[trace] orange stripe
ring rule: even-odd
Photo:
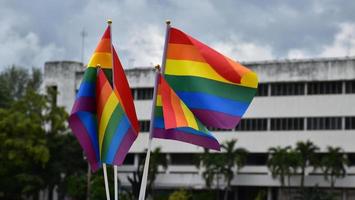
[[[108,81],[104,84],[104,86],[100,89],[100,93],[97,98],[97,113],[98,121],[100,121],[102,113],[102,112],[107,101],[112,92],[112,89]]]
[[[96,48],[95,52],[98,52],[111,53],[111,43],[110,39],[104,38],[99,42],[99,43],[97,47]]]
[[[206,62],[197,49],[193,45],[179,44],[169,43],[167,53],[167,59],[185,60],[189,60],[201,62]]]
[[[170,98],[172,106],[174,110],[174,114],[176,119],[176,126],[179,127],[187,127],[188,125],[188,123],[186,119],[185,115],[181,107],[181,103],[179,98],[170,88],[169,93],[170,91]]]

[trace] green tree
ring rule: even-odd
[[[170,194],[169,199],[170,200],[188,200],[192,198],[192,197],[191,193],[190,193],[184,189],[179,189],[181,190],[174,191],[174,192]]]
[[[337,178],[341,178],[345,177],[346,173],[346,167],[348,164],[348,160],[342,149],[339,147],[334,147],[328,146],[327,148],[327,152],[321,159],[321,168],[324,174],[325,179],[330,181],[330,185],[332,190],[334,189],[334,186]]]
[[[15,66],[11,66],[0,73],[0,108],[8,108],[11,103],[19,99],[24,96],[29,89],[36,91],[40,88],[42,77],[40,69],[33,68],[30,73],[27,69]]]
[[[318,147],[312,142],[308,140],[306,142],[298,141],[296,145],[296,150],[299,154],[300,158],[300,164],[301,174],[300,187],[302,192],[304,189],[305,172],[306,168],[312,164],[317,162],[316,159],[317,159],[316,154],[319,150],[319,147]]]
[[[5,199],[19,199],[32,196],[36,199],[39,190],[46,184],[41,176],[41,171],[45,168],[50,156],[45,135],[45,131],[43,129],[44,124],[43,123],[45,117],[43,111],[46,106],[46,102],[43,96],[38,94],[32,89],[28,89],[23,97],[11,103],[10,107],[5,109],[0,109],[0,158],[2,165],[0,172],[0,191],[4,196]]]
[[[197,166],[204,168],[202,175],[208,188],[211,188],[213,183],[216,178],[217,180],[217,190],[219,190],[219,180],[220,176],[223,176],[226,183],[226,188],[224,196],[224,199],[228,199],[228,194],[231,189],[231,182],[233,179],[235,174],[234,167],[236,166],[238,171],[244,166],[246,161],[247,151],[243,148],[235,148],[237,140],[231,140],[224,142],[221,146],[222,153],[210,153],[208,149],[205,149],[203,154],[199,156]],[[219,194],[217,192],[217,198],[219,198]]]
[[[290,173],[290,167],[288,158],[291,147],[290,146],[284,147],[283,147],[277,146],[279,147],[275,147],[269,148],[269,154],[270,154],[269,158],[267,162],[267,165],[272,174],[273,179],[278,177],[281,185],[281,192],[284,193],[285,181],[286,176]]]
[[[146,195],[149,196],[153,196],[153,190],[154,182],[158,173],[159,169],[159,167],[163,167],[165,170],[167,167],[167,160],[166,155],[161,153],[161,149],[159,148],[155,148],[151,153],[150,159],[149,166],[147,181]],[[132,191],[131,196],[132,194],[132,199],[138,199],[139,195],[139,192],[141,184],[145,160],[145,156],[141,156],[138,160],[138,165],[137,170],[133,172],[132,177],[128,177],[128,181],[130,182]]]
[[[234,167],[236,166],[238,171],[239,170],[245,165],[246,161],[247,154],[247,150],[243,148],[236,148],[236,146],[237,140],[229,140],[231,141],[227,141],[221,145],[222,152],[224,152],[220,155],[222,158],[222,162],[220,166],[227,185],[226,188],[224,198],[226,200],[228,199],[228,194],[231,190],[231,182],[233,179],[235,174],[234,171]]]

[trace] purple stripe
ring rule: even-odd
[[[133,129],[132,130],[132,126],[125,134],[125,135],[116,153],[113,163],[113,165],[121,165],[123,162],[130,148],[135,140],[137,136],[137,135]]]
[[[233,116],[225,113],[208,110],[198,109],[191,109],[191,110],[202,123],[207,126],[218,128],[227,129],[231,129],[235,128],[238,124],[240,122],[241,118],[240,116]]]
[[[100,163],[98,158],[96,158],[94,146],[91,142],[88,132],[78,116],[74,114],[75,115],[71,115],[68,121],[69,121],[69,125],[80,144],[84,151],[86,155],[91,167],[94,172],[98,170],[100,166]]]
[[[189,143],[200,146],[206,148],[213,149],[219,151],[220,151],[220,145],[217,140],[214,139],[209,137],[205,137],[180,131],[176,129],[172,129],[166,130],[159,128],[154,128],[153,136],[156,138],[167,139],[182,141],[188,143]]]
[[[91,97],[81,97],[77,99],[76,99],[73,106],[72,110],[72,114],[79,111],[94,112],[96,112],[96,103],[95,98]]]

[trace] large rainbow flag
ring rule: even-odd
[[[84,151],[87,157],[93,171],[95,171],[100,167],[102,163],[121,165],[130,147],[136,138],[139,131],[139,126],[129,86],[117,54],[111,42],[111,28],[108,26],[98,45],[89,62],[84,74],[69,120],[69,125]]]
[[[257,74],[239,63],[221,54],[183,32],[175,28],[170,28],[166,55],[164,76],[171,87],[186,105],[203,124],[209,127],[228,129],[234,128],[238,123],[250,104],[256,92],[258,84]]]
[[[220,146],[218,142],[212,135],[204,125],[198,120],[190,110],[172,89],[163,77],[159,74],[158,86],[157,99],[156,103],[154,125],[154,129],[153,133],[155,138],[178,140],[193,144],[207,148],[212,149],[219,150]]]

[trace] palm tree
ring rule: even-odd
[[[343,152],[342,148],[338,147],[334,147],[328,146],[327,149],[328,152],[322,157],[321,162],[321,167],[324,174],[325,179],[328,180],[330,179],[331,189],[333,191],[336,180],[336,178],[341,178],[345,176],[346,174],[346,167],[348,164],[348,160],[344,153]]]
[[[269,148],[269,154],[270,154],[269,158],[267,162],[267,165],[272,174],[273,179],[274,178],[278,177],[281,185],[281,193],[283,193],[284,192],[285,180],[286,175],[289,173],[290,168],[288,159],[289,151],[292,148],[289,146],[282,148],[284,147],[277,146],[279,147],[275,147]]]
[[[288,193],[290,196],[291,190],[291,177],[295,175],[296,175],[300,165],[301,161],[301,156],[299,152],[297,150],[293,149],[289,149],[287,153],[288,154],[286,158],[286,162],[288,167],[288,169],[286,172],[288,189]]]
[[[304,189],[305,171],[307,167],[308,166],[315,161],[316,157],[316,153],[319,151],[319,147],[318,147],[312,142],[308,140],[306,142],[298,141],[296,145],[296,151],[299,153],[300,157],[301,178],[300,183],[301,191],[305,190]]]
[[[231,189],[231,181],[233,180],[234,176],[233,167],[237,165],[237,170],[239,170],[244,166],[246,162],[247,150],[243,148],[237,148],[235,147],[237,140],[230,140],[221,145],[221,149],[225,152],[222,154],[223,164],[222,168],[221,170],[225,178],[225,180],[227,184],[225,192],[224,199],[227,200],[228,198],[228,194]]]
[[[166,155],[161,153],[161,151],[159,147],[152,151],[149,164],[147,190],[147,196],[152,195],[152,188],[158,172],[159,166],[162,166],[163,168],[167,168],[167,162]],[[133,172],[133,176],[131,177],[127,177],[129,182],[130,182],[132,189],[132,199],[138,199],[142,179],[143,171],[145,161],[145,157],[140,157],[138,160],[138,165],[137,170]]]
[[[208,149],[205,149],[204,153],[199,157],[198,167],[203,166],[205,169],[202,175],[205,181],[208,188],[211,188],[213,182],[216,178],[218,179],[220,175],[223,175],[226,182],[226,189],[224,199],[228,199],[228,194],[231,188],[231,182],[233,179],[235,174],[233,170],[235,165],[237,166],[237,170],[241,169],[245,165],[247,152],[244,148],[235,148],[237,140],[230,140],[232,141],[227,141],[223,144],[221,146],[223,153],[210,153]],[[217,188],[218,190],[218,185]]]

